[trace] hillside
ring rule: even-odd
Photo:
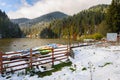
[[[30,20],[31,19],[25,18],[21,18],[17,19],[11,19],[12,22],[18,24],[26,22]]]
[[[59,12],[54,12],[47,14],[44,15],[34,19],[23,19],[24,22],[20,22],[22,21],[19,19],[13,21],[19,22],[19,25],[21,29],[24,33],[26,36],[37,37],[35,36],[39,37],[40,36],[42,38],[53,38],[57,37],[66,38],[68,37],[68,33],[69,34],[71,38],[77,38],[75,37],[80,36],[88,34],[93,34],[98,32],[99,31],[103,31],[104,29],[99,28],[99,26],[103,21],[104,23],[106,13],[108,6],[109,5],[101,4],[103,5],[99,5],[93,6],[86,10],[84,10],[80,12],[79,13],[72,16],[67,16],[66,14]]]
[[[12,19],[11,21],[15,23],[18,23],[20,27],[30,27],[38,23],[43,22],[49,22],[56,19],[61,19],[65,17],[67,17],[67,15],[61,12],[57,12],[59,11],[55,12],[54,12],[46,14],[36,18],[32,19],[23,18],[17,19]]]
[[[30,20],[31,24],[33,21],[33,24],[40,22],[49,22],[56,19],[63,19],[61,18],[67,17],[67,15],[61,12],[51,12],[53,13],[49,13],[34,19]]]
[[[108,7],[108,5],[101,4],[103,5],[98,5],[88,8],[90,9],[84,10],[82,11],[77,14],[73,15],[74,16],[70,16],[67,18],[63,18],[65,19],[53,21],[50,25],[51,28],[54,33],[58,35],[58,37],[64,37],[64,38],[68,37],[69,34],[72,39],[74,37],[75,39],[78,35],[79,36],[87,34],[92,34],[97,32],[100,24],[101,24],[101,22],[105,20],[106,11]]]
[[[93,6],[88,9],[90,11],[95,11],[93,12],[97,11],[96,12],[100,11],[101,12],[105,12],[106,10],[107,7],[108,9],[108,5],[102,4],[100,5]]]
[[[23,18],[10,20],[14,22],[14,23],[18,23],[20,27],[24,34],[28,37],[39,37],[39,35],[44,28],[48,27],[50,22],[54,20],[61,19],[66,17],[69,16],[61,12],[56,11],[58,12],[55,12],[49,13],[39,17],[33,19],[29,19]]]
[[[20,29],[17,24],[12,23],[8,17],[4,11],[3,13],[0,9],[0,38],[17,38],[22,36],[22,33]]]

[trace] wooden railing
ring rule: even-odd
[[[21,51],[22,52],[16,52],[6,53],[0,52],[0,73],[15,71],[22,70],[28,68],[32,68],[33,66],[37,66],[49,63],[52,65],[55,65],[53,64],[57,61],[60,61],[66,59],[68,59],[69,51],[68,47],[67,46],[63,47],[60,47],[56,49],[50,48],[51,49],[48,49],[52,51],[47,54],[43,55],[40,54],[38,50],[36,50],[36,54],[34,50],[30,49],[31,50],[25,53]]]

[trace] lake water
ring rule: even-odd
[[[13,51],[22,50],[26,49],[33,48],[48,44],[53,43],[64,44],[68,44],[68,40],[58,39],[38,39],[24,38],[16,38],[14,39],[0,39],[0,51],[6,52],[9,51]]]

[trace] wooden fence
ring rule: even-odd
[[[55,65],[53,64],[57,61],[65,60],[65,59],[67,60],[68,59],[69,51],[68,47],[66,46],[64,47],[60,47],[56,49],[50,48],[51,49],[48,49],[52,51],[47,54],[43,55],[42,56],[39,52],[39,50],[34,50],[30,49],[30,51],[26,52],[21,52],[23,51],[19,52],[15,52],[7,53],[0,52],[0,73],[9,72],[21,70],[28,68],[32,68],[34,66],[38,66],[46,64],[50,63],[48,64]]]

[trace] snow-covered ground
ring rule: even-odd
[[[32,76],[30,77],[29,75],[23,76],[24,75],[18,76],[16,75],[18,74],[13,74],[11,78],[7,79],[5,78],[7,77],[1,77],[0,75],[0,80],[120,80],[120,46],[114,46],[102,47],[98,47],[94,45],[90,46],[86,46],[84,47],[74,48],[73,50],[75,54],[75,59],[70,59],[72,62],[73,63],[72,66],[68,67],[65,67],[60,71],[52,73],[52,75],[50,76],[46,76],[42,78],[41,78],[36,75],[37,76]],[[73,69],[74,69],[74,71],[70,70]]]

